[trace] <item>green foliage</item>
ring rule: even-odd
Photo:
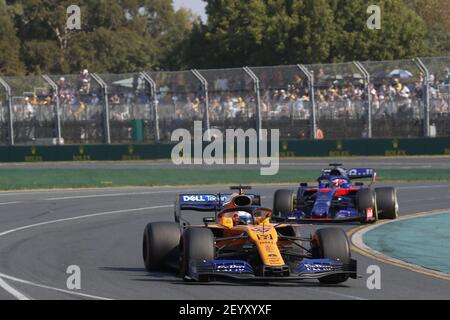
[[[333,0],[330,1],[335,18],[335,36],[332,47],[333,56],[330,57],[329,61],[376,60],[389,60],[409,58],[420,56],[425,53],[425,39],[426,27],[422,19],[418,16],[400,0],[387,0],[375,1],[371,3],[380,6],[381,10],[381,30],[371,30],[367,27],[366,23],[369,16],[367,12],[368,5],[366,0]]]
[[[76,73],[85,68],[106,73],[110,72],[119,73],[153,69],[177,70],[191,68],[217,68],[266,65],[337,62],[357,60],[385,60],[400,59],[429,55],[447,55],[450,51],[450,20],[448,16],[449,0],[374,0],[371,4],[380,5],[382,12],[381,30],[368,30],[366,23],[369,16],[367,12],[368,2],[363,0],[204,0],[207,4],[208,21],[204,23],[197,19],[186,8],[175,11],[171,0],[81,0],[76,3],[81,7],[82,30],[74,32],[66,29],[67,7],[73,4],[73,0],[0,0],[0,74],[43,73]]]
[[[84,0],[77,3],[81,9],[82,31],[71,31],[66,29],[67,15],[66,10],[74,2],[70,0],[19,0],[10,2],[11,13],[17,29],[17,34],[21,42],[22,59],[29,73],[75,73],[84,68],[90,68],[98,72],[126,72],[139,71],[170,64],[177,68],[181,58],[174,54],[189,34],[192,16],[187,10],[175,12],[171,1],[163,0]],[[14,35],[15,31],[8,34]]]
[[[335,62],[358,60],[379,60],[408,58],[424,54],[426,46],[425,38],[426,26],[422,19],[412,10],[406,7],[402,0],[380,0],[373,3],[380,5],[382,12],[382,30],[371,30],[366,26],[369,15],[367,11],[368,5],[366,0],[257,0],[250,1],[226,0],[204,0],[207,2],[208,24],[196,27],[189,49],[195,52],[187,56],[193,67],[259,65],[270,65],[304,63]],[[208,56],[206,60],[200,53],[198,48],[202,48],[203,54]]]
[[[16,32],[14,24],[9,14],[7,5],[4,0],[0,0],[0,74],[10,75],[19,74],[23,73],[24,67],[20,59],[20,42],[16,35]]]
[[[427,50],[427,55],[434,56],[442,56],[450,54],[450,0],[405,0],[406,4],[412,7],[417,14],[424,20],[427,26],[426,42]]]

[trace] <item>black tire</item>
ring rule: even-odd
[[[296,208],[302,208],[305,204],[303,200],[303,194],[305,189],[303,187],[299,187],[301,188],[298,188],[296,198]]]
[[[345,264],[349,264],[351,257],[351,251],[349,241],[347,236],[343,229],[335,228],[318,229],[313,238],[312,248],[313,250],[313,257],[320,259],[332,259],[337,260]],[[350,275],[342,274],[337,274],[324,277],[319,279],[320,283],[327,284],[338,284],[347,281]]]
[[[370,189],[360,189],[356,195],[356,208],[357,208],[359,212],[365,212],[368,208],[372,208],[374,219],[371,223],[376,222],[378,219],[378,213],[376,195],[374,191]],[[361,219],[362,224],[363,223],[367,223],[365,217]]]
[[[145,267],[147,271],[153,271],[160,270],[170,262],[176,262],[179,258],[179,246],[181,234],[180,227],[177,223],[163,222],[158,222],[154,223],[151,223],[147,225],[144,231],[143,242],[143,256]]]
[[[182,241],[182,253],[181,270],[181,274],[184,280],[189,280],[189,264],[192,262],[197,262],[214,260],[215,256],[215,249],[214,238],[213,234],[210,229],[204,228],[190,228],[185,230],[183,234]],[[206,281],[209,279],[198,279],[201,281]]]
[[[376,195],[377,204],[377,208],[380,212],[379,217],[381,219],[389,219],[393,220],[398,218],[398,206],[397,193],[395,188],[391,187],[385,187],[383,188],[379,188],[375,189]]]
[[[273,213],[274,217],[280,218],[284,218],[287,217],[288,213],[292,212],[294,209],[294,204],[293,193],[291,190],[281,189],[282,190],[277,190],[274,195]]]

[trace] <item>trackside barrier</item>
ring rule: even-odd
[[[406,156],[429,155],[450,155],[450,137],[443,137],[439,138],[377,139],[331,140],[314,141],[308,140],[285,140],[280,142],[279,154],[281,158],[300,157],[340,157],[363,156]],[[175,144],[131,144],[129,145],[68,145],[46,146],[0,146],[0,162],[35,162],[58,161],[126,161],[170,159],[172,150]]]

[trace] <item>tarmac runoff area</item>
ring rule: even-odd
[[[446,273],[450,278],[450,212],[440,212],[432,214],[418,215],[414,217],[410,217],[389,223],[385,223],[376,228],[367,231],[362,237],[363,242],[373,250],[390,257],[425,268]]]

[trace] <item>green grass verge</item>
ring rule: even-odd
[[[193,168],[191,169],[69,169],[0,169],[0,190],[40,189],[65,188],[109,187],[132,186],[200,185],[211,184],[228,184],[277,183],[297,183],[301,181],[314,181],[317,177],[319,172],[312,170],[281,169],[278,175],[272,176],[261,176],[259,170],[253,169],[238,170],[222,169],[199,169]],[[450,170],[432,169],[419,169],[415,170],[378,170],[378,181],[450,181]]]

